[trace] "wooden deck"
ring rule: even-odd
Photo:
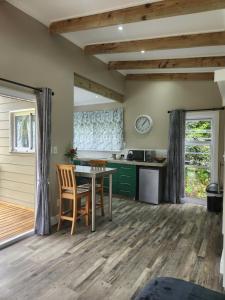
[[[33,229],[34,225],[34,214],[33,210],[18,206],[17,205],[0,201],[0,242],[7,239]]]

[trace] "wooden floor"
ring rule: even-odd
[[[140,288],[149,280],[159,276],[169,276],[184,279],[218,291],[222,291],[222,281],[219,271],[222,244],[221,227],[221,216],[208,213],[204,207],[187,204],[181,205],[169,205],[153,206],[128,200],[113,199],[113,222],[108,222],[107,218],[97,217],[98,224],[96,233],[90,233],[82,224],[78,224],[78,231],[75,236],[71,236],[68,228],[47,237],[33,236],[6,249],[2,250],[0,257],[0,299],[32,299],[97,300],[124,300],[131,299]]]
[[[31,209],[27,209],[16,205],[0,201],[0,242],[9,238],[11,238],[17,235],[33,229],[34,225],[34,213]]]

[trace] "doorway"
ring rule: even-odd
[[[34,95],[15,91],[10,89],[0,88],[0,246],[11,242],[18,239],[29,232],[33,232],[34,226],[36,184],[36,158],[35,154],[36,142],[36,99]]]
[[[185,201],[199,204],[206,205],[206,188],[208,184],[213,182],[218,183],[218,147],[219,125],[219,112],[209,111],[205,112],[191,112],[186,114],[185,129],[185,167],[184,165],[185,173]]]

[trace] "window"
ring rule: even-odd
[[[211,182],[217,182],[218,176],[218,112],[211,112],[205,113],[188,113],[186,117],[185,149],[185,196],[189,198],[204,199],[206,198],[206,194],[205,190],[207,185]]]
[[[101,111],[87,112],[74,112],[74,147],[78,147],[78,150],[111,151],[117,151],[123,148],[123,108],[117,108],[119,109]]]
[[[11,135],[11,151],[16,152],[34,152],[35,150],[35,138],[36,134],[35,115],[35,110],[33,109],[31,110],[24,110],[14,111],[10,112]]]

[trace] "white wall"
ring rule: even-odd
[[[222,107],[222,102],[218,87],[214,82],[194,81],[195,82],[187,81],[142,81],[128,81],[126,84],[125,120],[125,128],[126,144],[127,148],[131,148],[138,144],[140,148],[159,148],[166,149],[168,145],[168,138],[169,116],[168,111],[175,109],[194,109],[205,108]],[[148,136],[137,134],[134,129],[134,121],[139,114],[147,114],[152,117],[154,124],[152,131]],[[221,138],[223,140],[222,135]]]
[[[128,81],[126,84],[125,99],[125,103],[121,104],[111,103],[113,104],[91,105],[75,107],[75,111],[88,111],[110,109],[120,106],[124,107],[124,124],[125,144],[127,149],[137,148],[144,149],[167,149],[168,145],[168,139],[169,117],[168,111],[175,109],[195,109],[221,107],[222,102],[219,90],[217,84],[213,82],[195,81],[142,81]],[[147,114],[152,117],[154,124],[152,131],[147,135],[141,135],[136,132],[134,128],[134,121],[139,114]],[[219,145],[220,161],[223,153],[223,143],[224,139],[223,135],[224,131],[224,112],[220,112],[220,138]]]
[[[52,155],[50,187],[52,198],[51,206],[53,215],[56,214],[55,163],[63,160],[66,146],[72,141],[73,125],[73,114],[74,72],[87,77],[119,92],[123,93],[124,89],[124,82],[123,77],[116,72],[109,72],[106,65],[94,58],[84,54],[82,50],[58,35],[51,35],[46,27],[15,8],[4,1],[0,1],[0,67],[1,77],[25,83],[31,85],[39,87],[47,86],[54,90],[52,120],[52,144],[58,147],[58,155]]]

